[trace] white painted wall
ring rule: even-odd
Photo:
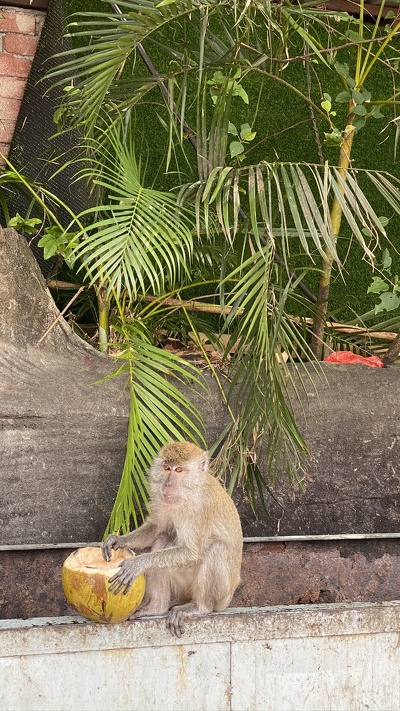
[[[381,604],[343,604],[237,609],[191,621],[183,638],[178,641],[165,629],[165,619],[157,618],[108,626],[88,622],[79,617],[0,621],[0,711],[226,711],[290,711],[361,711],[365,710],[400,711],[400,601]]]

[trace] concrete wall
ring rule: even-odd
[[[237,609],[188,622],[185,636],[178,643],[165,628],[165,621],[159,617],[107,627],[86,622],[81,618],[44,618],[36,620],[12,620],[0,622],[0,711],[109,711],[167,711],[284,710],[306,711],[383,709],[393,711],[400,709],[400,648],[399,639],[400,601],[376,605],[371,604],[299,606]]]
[[[303,540],[278,540],[250,542],[245,538],[241,574],[241,583],[234,595],[232,606],[237,608],[332,603],[375,603],[388,602],[399,597],[400,585],[400,534],[390,534],[394,537],[360,539],[352,538],[307,541]],[[61,583],[61,571],[63,562],[77,547],[34,547],[8,548],[0,544],[0,619],[21,619],[68,616],[76,614],[65,598]]]
[[[46,13],[37,10],[25,9],[8,6],[0,6],[0,152],[7,157],[25,87],[42,29]],[[0,166],[2,161],[0,156]]]

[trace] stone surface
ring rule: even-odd
[[[3,350],[7,344],[16,348],[26,350],[31,346],[36,347],[37,343],[59,315],[57,308],[35,259],[24,238],[12,229],[4,229],[0,229],[0,338]],[[75,336],[66,322],[61,317],[49,333],[37,351],[54,351],[87,353],[92,357],[98,356],[95,350],[86,345],[82,340]]]
[[[298,421],[311,453],[304,475],[305,494],[290,490],[283,477],[273,491],[282,505],[270,502],[270,519],[255,520],[246,514],[246,535],[267,535],[279,533],[283,535],[353,533],[397,532],[400,525],[400,408],[400,371],[396,368],[377,369],[360,365],[323,364],[324,380],[306,383],[307,400],[304,413],[296,406]]]
[[[85,541],[100,538],[108,519],[116,492],[124,459],[129,407],[123,377],[100,384],[95,384],[115,369],[113,360],[103,356],[74,335],[67,323],[62,318],[57,322],[40,345],[35,345],[59,315],[36,262],[24,239],[12,230],[3,230],[0,240],[0,403],[0,508],[1,544],[75,541],[77,536]]]
[[[105,528],[119,482],[124,458],[128,417],[127,393],[121,396],[125,382],[121,379],[94,384],[114,369],[113,359],[102,356],[75,336],[61,318],[40,345],[35,345],[58,314],[35,261],[24,240],[11,230],[4,230],[0,246],[0,447],[0,521],[3,544],[78,542],[99,540]],[[400,525],[399,461],[400,457],[400,381],[398,368],[375,369],[360,365],[324,364],[322,380],[314,376],[304,381],[307,398],[296,409],[301,429],[309,446],[311,455],[303,477],[305,491],[291,489],[283,472],[279,482],[271,486],[276,500],[268,498],[268,516],[260,509],[256,518],[240,487],[233,495],[240,511],[245,536],[396,532]],[[209,388],[208,396],[191,394],[204,414],[209,445],[219,435],[227,421],[216,383],[205,373]]]
[[[242,583],[235,595],[232,606],[241,606],[288,605],[345,602],[380,602],[398,599],[400,595],[400,560],[398,539],[381,541],[371,540],[353,541],[258,543],[245,545],[242,569]]]

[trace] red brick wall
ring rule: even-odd
[[[37,10],[22,9],[0,5],[0,152],[7,156],[24,90],[45,18],[45,13]],[[3,162],[0,155],[0,164]]]

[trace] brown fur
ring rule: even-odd
[[[161,449],[157,459],[161,459],[166,464],[172,465],[187,464],[199,458],[199,457],[205,453],[198,447],[192,443],[184,441],[180,442],[176,441],[167,444]]]

